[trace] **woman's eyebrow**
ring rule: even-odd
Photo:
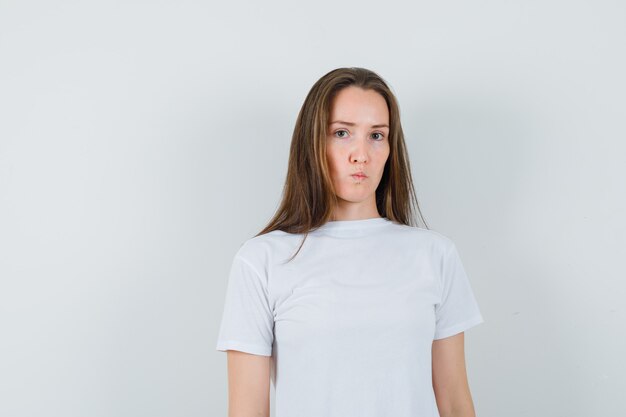
[[[337,120],[330,123],[331,125],[334,124],[344,124],[349,126],[353,126],[356,124],[354,123]],[[373,128],[390,127],[386,124],[378,124],[370,126]]]

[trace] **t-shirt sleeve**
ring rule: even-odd
[[[443,262],[441,270],[441,302],[435,306],[436,322],[434,340],[440,339],[455,335],[483,322],[483,319],[455,244],[451,242],[443,257]]]
[[[272,351],[274,322],[272,310],[270,306],[267,288],[267,282],[255,269],[250,263],[239,255],[235,255],[231,267],[228,281],[224,308],[217,343],[216,349],[220,351],[236,350],[259,355],[271,356]]]

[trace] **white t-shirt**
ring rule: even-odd
[[[298,255],[290,262],[284,263],[298,248],[303,236],[276,230],[245,241],[234,257],[229,276],[224,309],[216,348],[222,352],[230,349],[271,357],[271,379],[275,392],[274,417],[439,417],[432,385],[431,350],[433,340],[452,336],[484,321],[455,245],[449,238],[435,231],[400,224],[385,218],[371,218],[363,220],[330,221],[310,233]]]

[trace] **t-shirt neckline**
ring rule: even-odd
[[[341,220],[329,221],[320,226],[317,230],[360,230],[367,229],[384,225],[391,223],[391,220],[385,217],[376,217],[374,218],[363,219],[353,220]]]

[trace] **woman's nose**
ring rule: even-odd
[[[367,146],[368,146],[366,138],[359,137],[356,141],[351,155],[351,161],[356,162],[367,162]]]

